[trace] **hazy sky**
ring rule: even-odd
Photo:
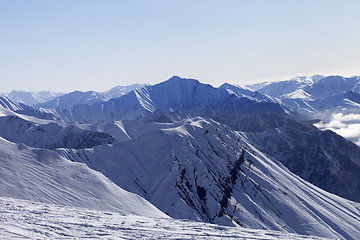
[[[360,1],[356,0],[224,0],[165,0],[161,1],[143,0],[113,0],[0,0],[0,65],[1,93],[14,89],[21,90],[44,90],[61,91],[84,90],[106,90],[116,85],[127,85],[135,83],[155,83],[163,81],[174,75],[193,78],[216,86],[224,82],[242,84],[270,80],[283,80],[300,75],[322,74],[327,75],[337,74],[348,76],[360,74]]]

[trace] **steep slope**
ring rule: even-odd
[[[250,142],[260,150],[272,158],[281,162],[294,173],[315,185],[325,190],[338,195],[355,201],[360,202],[360,177],[358,173],[360,170],[360,149],[357,145],[330,131],[320,131],[314,126],[302,123],[295,120],[272,115],[256,115],[240,121],[227,122],[228,125],[235,129],[243,131],[248,137]]]
[[[8,94],[6,94],[7,97],[12,100],[19,103],[23,103],[30,106],[30,105],[34,105],[39,103],[43,103],[51,100],[59,96],[63,95],[63,93],[56,93],[48,91],[33,92],[19,91],[14,90]]]
[[[57,97],[50,101],[43,103],[37,104],[37,107],[39,107],[51,109],[57,109],[55,108],[63,109],[79,104],[91,104],[102,101],[107,101],[108,99],[104,94],[92,91],[84,92],[79,91],[76,91]]]
[[[301,114],[303,119],[316,119],[322,122],[316,126],[328,129],[333,130],[350,140],[360,145],[360,134],[357,134],[360,121],[352,122],[350,126],[335,117],[339,115],[351,115],[360,113],[360,77],[358,76],[348,78],[340,76],[328,76],[315,80],[313,76],[310,81],[298,81],[294,80],[262,84],[254,86],[261,92],[269,94],[273,97],[279,99],[283,105],[296,112]],[[336,129],[332,127],[335,123]],[[259,89],[257,88],[261,85]]]
[[[360,93],[349,91],[341,93],[332,95],[323,99],[321,99],[309,102],[309,106],[310,105],[315,109],[316,109],[320,112],[328,110],[335,111],[339,111],[339,112],[345,108],[348,109],[354,109],[360,110]]]
[[[274,82],[265,84],[262,84],[265,86],[259,85],[262,87],[258,88],[257,88],[257,84],[253,86],[257,89],[254,89],[255,90],[273,97],[279,98],[283,95],[290,94],[300,89],[302,89],[320,80],[325,77],[318,75],[316,75],[309,78],[307,77],[298,77],[285,81]],[[252,85],[245,85],[251,89],[253,90]]]
[[[152,131],[129,141],[100,146],[93,149],[75,150],[66,149],[57,151],[63,156],[73,161],[86,163],[90,167],[102,172],[118,185],[130,191],[141,195],[163,211],[176,218],[187,218],[228,225],[237,225],[254,228],[279,230],[334,238],[355,239],[358,235],[360,223],[360,204],[349,201],[328,193],[308,183],[290,172],[277,161],[269,159],[251,145],[243,135],[235,132],[226,127],[211,120],[199,118],[186,120],[179,126],[177,122],[173,128]]]
[[[108,99],[121,97],[122,96],[138,88],[144,87],[146,85],[144,84],[132,84],[134,85],[122,86],[116,86],[107,91],[103,93]]]
[[[15,102],[6,97],[0,97],[0,107],[6,109],[13,111],[18,111],[26,109],[27,107],[26,105]]]
[[[355,77],[347,78],[340,76],[328,76],[312,84],[305,87],[304,90],[308,93],[314,97],[314,99],[322,99],[326,97],[328,97],[335,94],[339,94],[344,92],[349,91],[359,92],[360,88],[360,77]]]
[[[118,120],[131,120],[145,117],[150,113],[157,111],[168,112],[172,112],[181,110],[196,111],[198,115],[201,114],[210,116],[217,115],[232,117],[260,112],[284,115],[288,114],[288,111],[278,104],[271,102],[261,102],[255,101],[229,93],[226,89],[216,88],[209,85],[199,83],[196,79],[184,79],[175,76],[164,82],[153,86],[147,86],[133,91],[120,98],[112,99],[106,102],[96,103],[90,106],[84,105],[77,105],[60,113],[63,119],[67,121],[73,121],[81,123],[106,123]]]
[[[250,89],[242,87],[238,85],[233,85],[226,83],[218,87],[221,88],[229,90],[233,93],[240,97],[245,97],[250,99],[254,101],[258,101],[260,102],[262,101],[267,102],[276,102],[275,99],[272,98],[268,96],[257,91],[254,91]]]
[[[310,78],[300,77],[286,81],[277,82],[268,84],[257,91],[271,96],[280,99],[283,104],[292,109],[306,113],[306,112],[316,114],[326,110],[337,110],[336,108],[345,104],[346,107],[355,108],[359,108],[358,104],[351,104],[351,102],[344,100],[352,97],[358,93],[360,93],[360,77],[355,77],[347,78],[340,76],[332,76],[317,78],[317,80],[314,76]],[[348,96],[351,94],[352,92],[352,96]]]
[[[19,143],[23,143],[29,146],[51,149],[64,147],[73,148],[81,148],[92,147],[98,145],[112,143],[114,139],[111,135],[104,133],[81,129],[75,126],[69,125],[61,125],[58,123],[51,121],[45,122],[40,120],[36,121],[30,121],[22,118],[22,115],[9,115],[7,116],[0,117],[0,136],[12,142]]]
[[[60,111],[61,113],[61,110],[57,109],[48,109],[40,108],[30,107],[23,110],[18,110],[15,112],[22,115],[31,116],[32,116],[39,119],[49,120],[53,120],[57,121],[62,122],[62,120],[58,112]]]
[[[74,207],[84,207],[96,210],[100,210],[116,212],[123,214],[133,214],[152,217],[165,217],[165,215],[145,200],[138,196],[123,190],[101,174],[88,168],[86,165],[78,163],[72,162],[56,153],[48,150],[36,149],[28,147],[22,144],[15,144],[0,138],[0,196],[16,198]]]
[[[339,76],[328,76],[312,84],[306,86],[302,89],[300,89],[290,94],[279,96],[281,98],[281,102],[291,109],[303,112],[308,112],[314,114],[321,115],[324,111],[341,112],[343,108],[355,110],[359,110],[360,108],[359,101],[360,103],[360,77],[346,78]]]
[[[0,198],[1,219],[0,224],[3,239],[80,239],[85,238],[98,239],[102,238],[111,239],[204,239],[220,240],[224,239],[228,240],[233,239],[260,239],[265,240],[288,239],[297,240],[316,239],[321,240],[317,237],[292,234],[275,231],[228,227],[198,222],[191,222],[187,220],[176,220],[165,218],[151,218],[139,216],[125,216],[116,213],[90,210],[78,208],[62,207],[56,205],[44,204],[16,199],[4,198]]]

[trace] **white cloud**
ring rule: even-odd
[[[358,140],[360,137],[360,123],[356,123],[358,124],[349,124],[345,127],[336,129],[333,129],[329,128],[338,134],[346,138],[351,139],[357,138]]]
[[[314,125],[317,127],[321,129],[327,129],[331,130],[340,135],[352,141],[358,145],[360,146],[360,114],[356,114],[350,113],[352,114],[335,113],[337,114],[333,114],[328,122],[320,122]]]
[[[351,122],[353,121],[360,122],[360,114],[353,114],[355,113],[347,114],[345,115],[341,113],[337,113],[337,114],[332,115],[332,117],[334,120],[338,120],[344,122]]]

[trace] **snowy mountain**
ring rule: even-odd
[[[50,109],[63,109],[79,104],[91,104],[102,101],[107,101],[108,99],[104,94],[93,91],[83,92],[79,91],[76,91],[57,97],[50,101],[43,103],[37,104],[36,106],[38,107]]]
[[[63,93],[56,93],[48,91],[32,92],[19,91],[13,90],[13,91],[9,93],[4,95],[5,96],[12,100],[16,102],[25,104],[31,106],[29,105],[34,105],[40,103],[46,102],[51,100],[59,96],[63,95]]]
[[[312,84],[305,87],[304,90],[314,97],[314,99],[322,99],[331,96],[335,94],[338,94],[349,91],[360,92],[360,77],[355,77],[347,78],[340,76],[331,76],[320,79],[319,81],[315,82]]]
[[[122,96],[136,89],[136,88],[140,88],[145,86],[145,84],[132,84],[134,85],[122,86],[116,86],[109,90],[103,93],[108,99],[121,97]]]
[[[20,115],[9,115],[7,116],[0,117],[0,136],[14,143],[23,143],[29,146],[50,149],[65,147],[70,148],[87,148],[99,145],[112,143],[114,139],[111,135],[104,133],[84,130],[72,125],[66,125],[64,126],[52,121],[30,121],[25,119]]]
[[[325,77],[320,75],[316,75],[311,77],[307,77],[303,76],[294,78],[286,81],[273,82],[269,83],[269,82],[251,85],[245,85],[249,88],[255,90],[273,97],[281,98],[282,95],[290,94],[298,90],[317,82],[321,80],[321,79]]]
[[[249,141],[261,151],[284,164],[289,170],[301,177],[305,180],[327,191],[354,201],[360,202],[360,178],[358,172],[360,172],[360,148],[356,145],[331,131],[321,131],[314,126],[302,123],[295,120],[272,116],[261,115],[252,117],[239,123],[235,124],[229,123],[234,129],[244,131]]]
[[[123,190],[101,174],[88,168],[86,165],[78,163],[72,162],[56,153],[48,150],[30,148],[22,144],[14,144],[0,137],[0,197],[9,197],[73,207],[84,207],[96,210],[100,210],[116,212],[123,214],[133,214],[152,217],[167,217],[161,212],[145,200],[136,195]]]
[[[59,113],[65,121],[70,121],[82,123],[106,123],[121,120],[130,120],[142,118],[155,112],[168,113],[172,114],[177,111],[190,112],[196,112],[196,117],[200,114],[209,116],[220,115],[234,117],[251,114],[259,112],[281,114],[286,115],[290,112],[279,104],[272,102],[260,102],[236,95],[223,88],[215,88],[209,85],[201,83],[193,79],[184,79],[174,76],[168,80],[153,86],[147,86],[130,92],[122,97],[112,99],[106,102],[100,102],[90,105],[76,105]]]
[[[327,110],[333,110],[339,107],[342,107],[344,103],[352,102],[351,98],[354,98],[355,93],[360,93],[360,77],[345,78],[340,76],[330,76],[326,77],[320,76],[314,76],[310,78],[300,77],[285,81],[270,83],[257,90],[260,92],[271,96],[278,99],[289,108],[303,112],[307,112],[318,113]],[[348,106],[358,108],[356,104],[352,106],[348,105]],[[247,86],[251,88],[251,84]]]
[[[101,238],[114,239],[208,239],[216,240],[249,239],[275,240],[280,239],[305,240],[309,239],[316,240],[321,240],[322,238],[311,236],[300,235],[276,231],[228,227],[198,222],[193,222],[186,220],[177,220],[166,218],[152,218],[134,215],[128,216],[112,212],[98,211],[80,208],[69,207],[65,207],[54,205],[9,198],[0,198],[1,219],[0,224],[3,239],[77,239],[86,238],[97,239]]]
[[[268,96],[257,91],[254,91],[248,88],[239,86],[240,85],[233,85],[226,83],[218,87],[221,88],[226,89],[231,93],[233,93],[240,97],[248,98],[254,101],[265,102],[276,102],[274,99]]]
[[[346,108],[347,109],[359,109],[360,107],[360,93],[356,92],[348,91],[342,93],[336,94],[326,97],[322,99],[309,102],[311,106],[319,111],[334,110],[338,110]]]
[[[27,107],[26,105],[15,102],[6,97],[0,97],[0,107],[13,111],[18,111],[26,109]]]
[[[156,85],[137,88],[122,96],[108,100],[106,93],[89,92],[73,92],[33,107],[24,107],[4,98],[0,112],[0,196],[37,201],[47,204],[56,204],[73,208],[74,222],[91,211],[91,221],[96,217],[99,221],[91,226],[89,236],[97,236],[93,231],[99,231],[110,236],[122,227],[112,223],[109,215],[106,228],[101,222],[107,214],[98,210],[123,214],[121,225],[133,228],[140,226],[146,232],[150,225],[160,233],[169,228],[180,229],[175,224],[193,226],[200,231],[211,226],[217,231],[226,227],[166,219],[147,219],[151,217],[186,219],[236,227],[232,229],[248,228],[281,231],[283,235],[271,233],[270,239],[274,236],[291,236],[286,234],[293,233],[340,239],[357,239],[360,231],[360,204],[352,201],[360,202],[360,150],[358,146],[330,131],[321,131],[309,123],[301,122],[305,117],[293,112],[302,110],[313,116],[321,111],[354,107],[359,103],[356,78],[314,76],[310,78],[300,77],[285,82],[258,84],[255,91],[235,85],[226,84],[216,88],[193,79],[185,79],[175,76]],[[50,215],[40,214],[61,228],[69,225],[52,220],[56,211],[70,212],[65,208],[40,205],[51,210]],[[107,93],[114,96],[128,90],[117,87]],[[30,225],[37,229],[48,229],[35,225],[30,220]],[[7,214],[13,214],[10,208],[4,216],[10,221]],[[81,225],[75,234],[83,234]],[[15,225],[18,230],[25,231],[20,225]],[[70,231],[66,230],[68,236],[76,236]],[[91,210],[78,210],[80,206]],[[32,216],[30,210],[24,216]],[[28,206],[32,203],[18,202]],[[128,234],[137,234],[132,229]],[[133,218],[129,214],[140,215]],[[139,238],[146,235],[135,235]]]
[[[55,108],[63,109],[79,104],[92,104],[97,102],[106,101],[112,98],[116,98],[122,96],[135,89],[144,86],[143,84],[134,84],[127,86],[117,86],[113,88],[108,91],[102,93],[93,91],[81,92],[83,91],[74,91],[66,94],[62,94],[54,93],[46,91],[42,92],[33,92],[13,91],[7,96],[11,99],[18,102],[24,103],[28,105],[35,105],[42,108],[49,109],[57,109]]]
[[[304,149],[316,147],[320,149],[325,146],[318,144],[331,138],[312,128],[288,118],[283,107],[271,98],[260,93],[227,84],[219,88],[214,88],[209,85],[202,84],[192,79],[182,79],[177,76],[159,84],[138,89],[120,98],[91,105],[78,105],[58,113],[60,117],[68,121],[76,121],[82,123],[93,123],[89,125],[76,125],[84,130],[94,132],[104,132],[122,141],[128,140],[146,133],[157,128],[156,123],[170,123],[196,116],[210,117],[237,130],[245,132],[256,133],[260,139],[272,132],[279,140],[271,145],[267,142],[266,146],[278,145],[277,149],[287,149],[282,154],[289,157],[293,162],[286,160],[289,158],[277,156],[272,150],[270,156],[275,157],[295,173],[301,176],[306,180],[328,191],[353,200],[360,201],[360,180],[354,171],[359,168],[346,163],[345,159],[351,159],[356,163],[356,157],[348,155],[352,152],[355,156],[360,153],[355,146],[341,138],[337,138],[337,144],[345,147],[341,154],[347,158],[342,158],[334,153],[319,151],[313,151],[309,158],[322,159],[333,167],[324,169],[321,179],[314,177],[320,171],[317,162],[308,162],[307,171],[300,167],[296,157],[292,156],[294,143],[298,146],[297,150],[301,152],[301,156],[308,154]],[[296,133],[300,136],[306,136],[307,140],[297,143],[297,134],[287,134],[293,127],[298,128]],[[353,180],[354,185],[346,185],[346,180]],[[335,170],[335,162],[341,167],[341,171]],[[259,144],[258,138],[253,137],[254,144]],[[265,147],[258,145],[264,152],[269,153]],[[321,142],[312,140],[317,138],[320,133]],[[331,149],[336,150],[337,145],[331,145]],[[286,129],[284,134],[278,129]],[[151,125],[145,122],[156,122]],[[273,114],[263,114],[269,111]],[[278,136],[276,135],[278,131],[282,133]],[[336,184],[327,184],[330,182],[336,182]],[[283,117],[279,117],[279,112]]]
[[[270,159],[250,144],[245,136],[209,119],[198,118],[181,121],[173,124],[165,123],[165,129],[154,130],[130,140],[88,149],[73,150],[69,149],[57,150],[59,154],[71,161],[85,163],[91,168],[101,172],[119,186],[142,196],[164,212],[175,218],[184,218],[228,225],[236,225],[260,229],[268,229],[335,238],[356,238],[360,221],[359,203],[349,201],[328,193],[303,180],[287,170],[281,163],[274,159]]]
[[[360,113],[360,77],[357,76],[348,78],[340,76],[330,76],[326,77],[320,76],[314,76],[310,78],[302,77],[280,82],[258,84],[254,85],[254,89],[257,89],[260,93],[268,94],[279,101],[285,106],[290,109],[301,114],[305,120],[316,119],[321,122],[316,126],[328,129],[333,130],[350,140],[360,145],[360,134],[355,124],[360,124],[360,120],[351,123],[350,125],[341,119],[335,119],[339,115],[346,116]],[[253,86],[249,85],[250,89]]]

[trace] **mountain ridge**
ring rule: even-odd
[[[325,207],[328,214],[342,213],[324,202],[315,204],[311,203],[305,204],[307,197],[311,196],[312,201],[324,201],[315,196],[319,194],[330,201],[340,201],[340,198],[326,192],[315,187],[301,179],[274,160],[269,159],[249,143],[244,136],[231,130],[227,127],[208,119],[197,118],[190,119],[182,125],[175,124],[173,128],[155,130],[126,142],[116,142],[112,145],[96,147],[92,150],[57,150],[60,154],[73,161],[86,163],[91,168],[102,172],[120,186],[144,197],[172,217],[179,218],[187,218],[229,225],[237,225],[256,228],[266,228],[307,233],[313,232],[317,236],[354,238],[352,231],[341,232],[340,221],[336,223],[317,214],[326,210],[314,209]],[[313,213],[331,226],[333,233],[327,232],[328,226],[315,224],[317,229],[303,228],[296,221],[288,222],[290,214],[293,219],[306,222],[311,220],[302,220],[294,208],[309,208],[313,209],[307,213],[301,213],[311,218]],[[359,213],[353,212],[357,217],[353,221],[359,221]],[[344,215],[341,221],[349,222]],[[306,190],[310,195],[301,193]],[[342,199],[348,203],[350,208],[350,201]],[[256,202],[256,206],[252,206],[252,202]],[[107,155],[111,151],[113,156]],[[138,151],[141,145],[142,151]]]

